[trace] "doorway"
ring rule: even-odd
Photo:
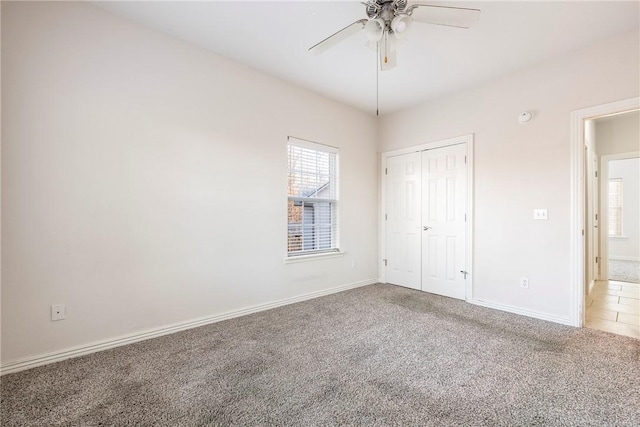
[[[610,155],[616,153],[613,157],[638,150],[638,127],[640,98],[626,100],[572,112],[572,196],[573,214],[572,281],[575,293],[574,320],[576,326],[585,326],[640,338],[640,286],[610,280],[608,247],[611,239],[610,229],[620,217],[618,202],[610,198],[610,190],[621,187],[609,180]],[[630,221],[639,222],[637,214]],[[640,183],[640,174],[635,180]],[[603,132],[608,127],[609,133]]]
[[[603,259],[601,279],[640,284],[640,151],[605,155],[601,156],[602,170],[601,209],[603,226],[601,232],[601,255]],[[635,121],[639,122],[640,112],[635,112],[637,117]]]
[[[382,154],[382,238],[381,250],[383,262],[381,269],[381,277],[385,282],[458,299],[471,300],[471,243],[472,135],[451,139]]]

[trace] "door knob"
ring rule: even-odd
[[[423,226],[423,230],[426,231],[427,231],[433,227],[425,226]]]

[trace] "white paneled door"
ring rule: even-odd
[[[407,154],[388,158],[386,168],[386,190],[387,194],[386,213],[386,238],[387,258],[386,282],[421,290],[421,206],[420,202],[421,194],[421,156],[419,152]]]
[[[422,290],[428,292],[460,299],[465,299],[465,276],[466,226],[465,221],[467,193],[466,158],[466,146],[461,144],[422,152]]]
[[[466,231],[467,185],[466,143],[388,157],[386,165],[386,282],[460,299],[465,299],[466,281]]]

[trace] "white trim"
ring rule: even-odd
[[[607,156],[601,156],[600,160],[600,168],[601,180],[599,200],[600,222],[601,226],[599,230],[600,252],[601,260],[602,258],[600,275],[599,279],[607,280],[609,276],[609,269],[608,258],[609,248],[608,233],[609,223],[608,200],[608,194],[609,186],[608,184],[609,168]]]
[[[54,352],[31,357],[7,363],[0,365],[0,375],[16,372],[36,367],[105,350],[157,337],[238,317],[327,295],[377,283],[377,279],[370,279],[288,298],[268,303],[260,304],[246,308],[215,315],[178,323],[159,328],[139,332]]]
[[[305,262],[323,259],[333,258],[340,257],[347,253],[343,251],[334,251],[330,252],[317,253],[304,255],[295,255],[283,259],[284,264],[290,264],[294,263]]]
[[[530,310],[525,310],[515,307],[491,302],[478,299],[472,299],[470,302],[475,305],[503,311],[538,319],[571,326],[574,326],[571,318],[567,318]]]
[[[606,159],[607,161],[616,160],[634,159],[640,157],[640,151],[636,151],[632,152],[620,153],[615,154],[603,155],[601,156],[603,160]]]
[[[584,280],[585,248],[583,232],[585,227],[584,220],[585,205],[584,198],[585,189],[584,174],[584,124],[585,120],[638,109],[640,108],[640,98],[636,97],[571,112],[570,123],[570,199],[571,207],[570,230],[570,274],[571,300],[570,304],[571,316],[571,324],[575,326],[582,326],[584,321],[585,279]]]
[[[467,146],[467,211],[466,234],[466,268],[469,280],[466,281],[465,297],[467,302],[473,301],[473,288],[472,284],[473,280],[473,241],[474,207],[474,164],[473,160],[474,156],[474,135],[468,135]]]
[[[473,214],[474,210],[473,199],[474,188],[473,185],[473,174],[474,134],[469,134],[461,136],[405,148],[393,150],[381,153],[380,164],[380,179],[379,184],[380,188],[379,223],[379,281],[386,284],[386,272],[383,260],[386,255],[386,231],[384,215],[385,215],[386,197],[386,176],[385,172],[387,160],[390,157],[417,152],[461,144],[466,144],[467,150],[467,214],[466,237],[466,260],[467,278],[465,290],[465,300],[470,303],[473,290]]]
[[[625,261],[640,262],[640,257],[636,257],[620,256],[609,256],[608,259],[614,260]]]
[[[325,144],[320,143],[292,136],[288,136],[288,144],[294,145],[300,147],[307,148],[313,150],[339,154],[339,148]]]
[[[380,163],[379,184],[380,194],[378,216],[379,216],[378,247],[378,280],[382,283],[386,283],[386,271],[385,267],[386,245],[386,240],[385,236],[386,230],[385,216],[386,196],[386,164],[388,156],[383,152],[380,157]]]
[[[390,157],[414,152],[418,152],[433,149],[454,145],[461,144],[468,142],[468,138],[473,138],[473,134],[469,134],[465,135],[451,138],[418,145],[384,152],[382,154],[383,157]]]

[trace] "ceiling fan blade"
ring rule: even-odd
[[[413,21],[431,24],[448,26],[462,28],[470,28],[479,18],[481,11],[477,9],[461,8],[442,6],[438,6],[422,4],[414,4],[407,9],[407,13],[413,18]]]
[[[364,29],[367,19],[361,19],[349,25],[328,37],[323,40],[310,48],[309,47],[309,52],[317,55],[332,47],[352,35]]]

